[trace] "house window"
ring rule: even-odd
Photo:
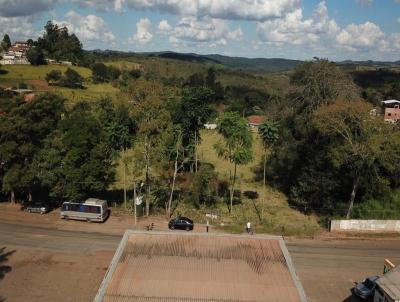
[[[388,116],[391,116],[391,113],[388,113]]]

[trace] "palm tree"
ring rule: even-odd
[[[278,139],[279,138],[278,129],[277,125],[272,121],[267,120],[262,124],[259,126],[258,131],[260,135],[263,142],[264,149],[263,176],[263,181],[264,187],[266,184],[266,167],[267,151],[268,147],[271,147]]]

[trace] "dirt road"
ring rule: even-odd
[[[68,221],[60,221],[56,214],[44,216],[18,212],[5,216],[3,209],[0,210],[0,299],[4,297],[6,302],[21,301],[92,301],[96,293],[126,226],[132,225],[131,220],[127,221],[120,217],[115,217],[104,224],[88,224],[84,222]],[[400,265],[400,239],[341,240],[323,239],[308,240],[300,239],[287,239],[286,243],[295,265],[297,271],[310,302],[351,301],[350,292],[353,282],[358,281],[369,275],[381,274],[385,257]]]

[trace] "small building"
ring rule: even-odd
[[[258,115],[252,115],[247,117],[248,125],[250,128],[254,129],[258,129],[259,126],[266,121],[266,116]]]
[[[375,289],[374,302],[400,302],[400,267],[395,267],[377,280],[377,285]]]
[[[400,120],[400,101],[396,100],[384,100],[386,101],[382,101],[382,108],[384,115],[384,121],[390,122],[394,123]]]
[[[204,124],[205,129],[210,130],[215,130],[217,128],[217,124],[213,123],[206,123],[208,124]]]

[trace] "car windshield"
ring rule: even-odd
[[[373,289],[373,288],[375,285],[375,283],[369,279],[366,279],[364,283],[365,286],[369,289]]]

